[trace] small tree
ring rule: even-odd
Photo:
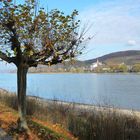
[[[0,13],[0,58],[5,61],[9,63],[14,63],[17,68],[17,83],[18,105],[19,117],[18,126],[20,130],[28,130],[26,119],[26,78],[29,67],[37,67],[39,63],[50,66],[64,61],[75,57],[80,54],[84,47],[84,42],[88,40],[83,38],[85,33],[84,30],[79,35],[76,30],[79,26],[79,21],[75,21],[75,16],[79,14],[75,9],[71,15],[64,15],[64,13],[56,9],[46,13],[42,7],[37,13],[34,12],[35,7],[34,0],[28,0],[22,5],[20,4],[16,6],[13,4],[11,0],[1,0]]]
[[[135,63],[132,67],[130,71],[133,72],[140,72],[140,64],[138,62],[136,65]]]

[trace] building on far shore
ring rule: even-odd
[[[103,64],[102,62],[99,62],[98,58],[96,62],[91,64],[90,67],[91,72],[93,70],[94,70],[100,66],[104,65]]]

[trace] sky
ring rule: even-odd
[[[70,14],[76,8],[79,12],[79,16],[76,18],[81,20],[81,27],[90,27],[89,31],[87,32],[86,36],[94,36],[87,45],[86,48],[83,53],[78,59],[82,60],[86,60],[94,58],[113,52],[127,50],[140,50],[140,0],[75,0],[39,0],[39,7],[43,7],[47,10],[56,9],[56,8],[62,11],[66,14]],[[25,1],[23,0],[16,0],[17,3],[22,3]]]
[[[88,30],[87,36],[94,36],[87,45],[86,50],[84,50],[83,55],[82,55],[78,58],[84,60],[95,58],[112,52],[127,50],[140,50],[140,0],[80,0],[74,1],[76,0],[71,0],[65,1],[67,0],[44,0],[42,4],[43,5],[41,5],[41,0],[39,5],[48,7],[48,9],[52,9],[57,8],[63,11],[68,14],[69,14],[75,9],[79,10],[79,15],[78,17],[81,21],[81,26],[83,26],[90,27],[89,32]]]

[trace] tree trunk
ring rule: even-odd
[[[18,108],[19,114],[18,125],[18,129],[21,131],[27,131],[28,129],[27,123],[26,120],[26,92],[27,78],[27,74],[28,68],[23,65],[19,65],[17,68],[17,83],[18,99]]]

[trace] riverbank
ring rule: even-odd
[[[56,99],[54,100],[49,99],[45,99],[35,96],[27,96],[27,98],[35,101],[40,105],[44,107],[51,106],[55,104],[56,104],[67,107],[72,108],[73,108],[78,111],[80,112],[81,110],[81,112],[86,110],[87,111],[91,112],[92,111],[98,111],[96,112],[101,111],[106,112],[111,111],[109,112],[114,112],[115,109],[116,113],[124,115],[128,115],[131,116],[135,114],[135,117],[136,115],[139,119],[140,117],[140,111],[136,111],[135,109],[135,111],[132,109],[123,109],[109,106],[105,106],[97,105],[86,104],[71,102],[61,101]],[[1,93],[4,94],[8,96],[14,93],[11,93],[6,90],[0,88],[0,95]]]
[[[140,113],[136,111],[121,109],[110,107],[93,106],[73,103],[63,102],[55,100],[46,100],[36,97],[31,97],[31,96],[27,98],[27,115],[31,117],[33,117],[40,120],[44,122],[45,121],[49,122],[55,126],[60,126],[66,130],[70,131],[72,134],[80,140],[128,140],[126,139],[133,140],[139,140],[140,138]],[[0,94],[0,101],[5,103],[7,105],[17,110],[17,99],[15,94],[11,94],[5,90],[2,90],[2,94]]]
[[[13,140],[77,140],[69,131],[61,126],[62,125],[51,123],[50,121],[46,120],[39,119],[39,118],[33,115],[34,111],[35,111],[33,107],[33,106],[36,107],[37,103],[33,102],[33,99],[29,99],[28,102],[30,107],[31,107],[29,112],[29,107],[27,110],[27,117],[26,117],[29,129],[30,129],[30,132],[28,133],[22,133],[18,131],[17,126],[18,115],[19,115],[17,111],[17,102],[15,94],[2,89],[0,89],[0,109],[1,107],[0,116],[0,140],[10,140],[11,137],[12,139]]]
[[[29,99],[33,99],[37,101],[39,104],[43,104],[41,105],[48,107],[46,106],[50,106],[54,104],[62,105],[70,108],[74,108],[78,111],[82,111],[81,112],[86,110],[87,111],[91,112],[94,111],[98,111],[96,112],[101,111],[106,112],[111,111],[109,112],[114,112],[114,110],[119,114],[131,116],[135,114],[135,117],[136,115],[139,119],[140,117],[140,111],[136,111],[135,109],[135,111],[132,109],[124,109],[108,106],[95,105],[85,104],[77,103],[73,102],[69,102],[61,101],[56,99],[56,100],[45,99],[35,96],[28,96]]]

